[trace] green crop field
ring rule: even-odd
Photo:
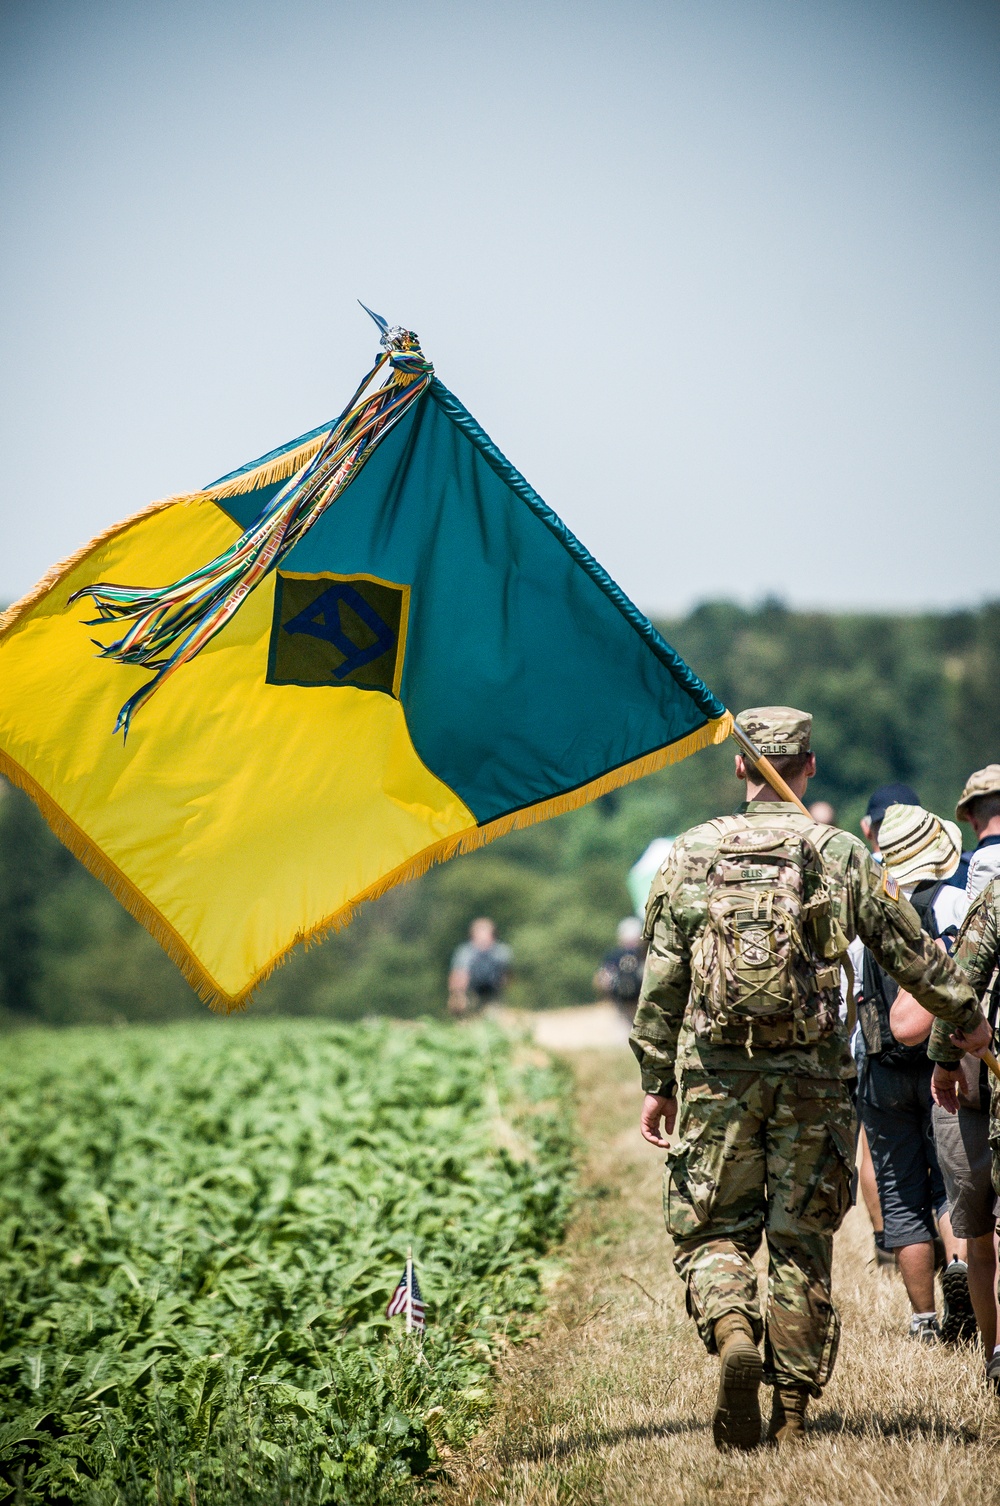
[[[29,1032],[8,1036],[0,1080],[0,1500],[54,1503],[384,1502],[412,1497],[415,1480],[476,1430],[489,1400],[491,1358],[539,1303],[547,1250],[564,1225],[572,1176],[565,1080],[559,1070],[485,1026],[232,1021],[151,1029]],[[429,1311],[423,1344],[383,1314],[410,1245]]]

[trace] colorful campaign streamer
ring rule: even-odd
[[[348,406],[310,461],[274,497],[236,543],[205,565],[167,587],[149,588],[96,583],[74,593],[69,602],[90,595],[100,615],[86,625],[136,619],[124,637],[107,646],[95,641],[102,657],[155,670],[155,676],[122,704],[114,729],[127,736],[132,718],[170,675],[191,659],[227,624],[248,596],[306,534],[352,480],[377,447],[433,379],[433,366],[423,357],[416,334],[398,327],[389,328],[385,320],[366,308],[380,328],[383,353],[361,383]],[[392,371],[387,381],[373,393],[361,396],[388,361]]]

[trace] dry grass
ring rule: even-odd
[[[864,1211],[854,1211],[838,1238],[835,1282],[845,1329],[836,1373],[821,1402],[812,1404],[810,1445],[793,1452],[722,1457],[713,1447],[708,1424],[714,1400],[717,1362],[706,1356],[683,1309],[683,1291],[673,1273],[660,1211],[661,1156],[640,1140],[635,1126],[640,1098],[634,1062],[621,1048],[573,1053],[587,1158],[586,1197],[566,1247],[567,1264],[539,1339],[508,1356],[499,1379],[499,1403],[487,1430],[452,1467],[450,1480],[434,1493],[443,1506],[555,1506],[648,1502],[661,1506],[785,1506],[822,1506],[918,1502],[933,1506],[985,1506],[1000,1500],[1000,1407],[983,1386],[979,1352],[917,1347],[904,1337],[908,1309],[900,1281],[869,1269],[870,1231]]]

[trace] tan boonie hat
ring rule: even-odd
[[[970,775],[963,790],[956,809],[956,818],[960,821],[968,819],[968,807],[971,802],[981,796],[992,794],[1000,794],[1000,764],[991,764]]]
[[[879,846],[887,873],[901,885],[915,884],[922,881],[947,879],[957,870],[961,858],[962,840],[960,829],[954,822],[944,820],[918,806],[894,804],[888,807],[879,831]]]
[[[809,752],[812,726],[812,715],[790,707],[775,706],[754,708],[740,712],[736,719],[747,735],[765,756],[780,756]]]

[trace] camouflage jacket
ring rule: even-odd
[[[689,1003],[692,946],[705,924],[708,895],[707,877],[722,839],[712,825],[702,825],[680,836],[652,885],[646,911],[645,933],[649,945],[642,990],[629,1043],[640,1064],[644,1091],[658,1093],[670,1088],[681,1071],[747,1070],[748,1052],[744,1045],[714,1044],[698,1032]],[[972,1029],[980,1017],[972,987],[921,929],[916,913],[896,888],[896,898],[883,886],[883,873],[860,840],[841,830],[830,836],[826,828],[821,860],[839,923],[849,940],[859,935],[885,969],[933,1013],[954,1025]],[[854,1075],[844,1024],[814,1045],[762,1050],[753,1054],[760,1069],[829,1079]],[[790,802],[751,802],[738,809],[749,821],[816,834],[817,827]]]
[[[988,988],[1000,958],[1000,879],[995,879],[983,890],[970,907],[960,931],[954,954],[954,960],[969,982],[977,998],[981,999]],[[961,1056],[949,1038],[950,1031],[941,1020],[935,1020],[928,1045],[928,1053],[931,1059],[950,1066],[957,1064]]]

